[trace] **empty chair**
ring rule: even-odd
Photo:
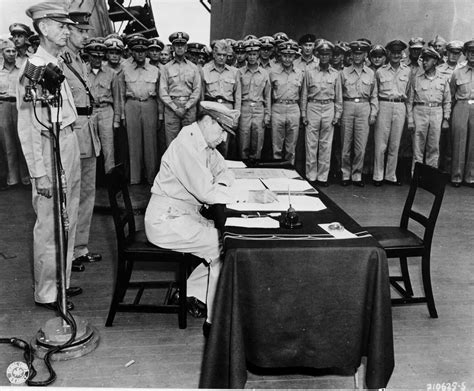
[[[446,184],[449,176],[435,168],[420,163],[416,163],[408,194],[402,214],[400,225],[396,227],[378,226],[363,227],[376,238],[386,251],[387,258],[400,258],[401,276],[390,276],[390,281],[393,287],[400,293],[401,297],[392,299],[392,305],[398,305],[420,303],[427,303],[430,316],[434,318],[438,317],[433,295],[430,272],[431,249],[433,234],[443,198]],[[415,297],[412,288],[407,261],[409,257],[421,257],[421,267],[423,286],[425,296]],[[421,214],[413,209],[416,194],[419,187],[432,194],[434,198],[428,215]],[[409,227],[410,220],[414,220],[424,227],[423,238],[416,235]]]
[[[186,287],[186,282],[190,269],[203,260],[191,254],[172,251],[158,247],[148,242],[144,230],[136,230],[133,210],[123,167],[120,165],[111,170],[107,175],[108,194],[115,226],[117,241],[117,268],[114,291],[110,308],[106,323],[107,327],[112,326],[116,312],[178,313],[179,328],[187,328]],[[135,262],[162,263],[175,263],[178,269],[175,279],[163,281],[130,281]],[[166,293],[162,304],[139,304],[143,294],[146,288],[166,288]],[[130,287],[139,289],[132,303],[124,303],[126,293]],[[169,303],[173,287],[177,287],[180,293],[178,305]]]

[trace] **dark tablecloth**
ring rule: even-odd
[[[200,388],[244,388],[247,376],[247,362],[262,368],[305,367],[316,368],[358,368],[362,356],[367,356],[366,383],[369,388],[386,388],[394,366],[392,323],[387,261],[383,249],[346,214],[322,193],[320,198],[329,208],[320,212],[300,213],[304,226],[299,230],[263,230],[226,227],[224,239],[226,254],[215,299],[213,326],[205,348],[200,381]],[[316,224],[338,221],[359,237],[353,239],[335,240]]]

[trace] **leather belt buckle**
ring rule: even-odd
[[[467,101],[469,105],[474,104],[474,99],[470,99]]]
[[[360,101],[360,99],[359,98],[355,98],[354,101],[355,103],[359,103]]]
[[[252,107],[256,106],[256,103],[255,102],[251,102],[248,104]]]
[[[218,103],[224,103],[224,100],[219,98],[215,101]]]

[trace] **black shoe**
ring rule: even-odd
[[[49,310],[59,311],[58,303],[56,302],[44,303],[36,302],[35,300],[35,305],[45,308]],[[74,309],[74,304],[70,301],[66,301],[66,306],[68,311],[70,311]]]
[[[206,317],[207,313],[207,310],[206,305],[194,297],[187,297],[187,310],[189,314],[196,318],[202,318]]]
[[[344,187],[348,186],[351,182],[350,180],[342,180],[341,185]]]
[[[381,181],[373,180],[373,185],[376,187],[378,187],[382,186],[383,182],[384,181],[379,180]]]
[[[393,181],[385,180],[385,184],[386,183],[390,185],[396,186],[400,186],[402,185],[401,181],[397,180],[398,181]]]
[[[66,294],[68,298],[76,296],[82,294],[83,291],[82,288],[78,287],[71,287],[66,289]]]
[[[474,182],[472,183],[464,182],[463,184],[468,187],[474,188]]]
[[[174,291],[169,298],[167,302],[168,305],[179,305],[179,289],[175,289]]]
[[[316,181],[317,186],[324,187],[328,187],[329,185],[330,184],[326,181]]]
[[[72,262],[72,271],[75,272],[83,272],[85,269],[85,267],[81,261],[78,260],[80,259],[74,259]]]
[[[102,257],[100,254],[94,253],[90,253],[90,252],[86,254],[77,258],[74,259],[83,263],[92,263],[101,261]]]
[[[202,327],[204,337],[207,339],[208,339],[211,329],[212,324],[205,321],[203,324],[203,329]]]
[[[353,185],[360,187],[364,187],[365,185],[363,181],[361,180],[359,181],[355,181],[351,182],[353,183]]]
[[[461,184],[460,182],[451,182],[452,187],[458,188],[462,185]]]

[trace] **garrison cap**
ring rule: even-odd
[[[447,43],[445,39],[439,35],[436,35],[432,41],[429,42],[433,44],[437,43],[440,43],[444,45]]]
[[[160,40],[157,38],[152,38],[148,39],[149,42],[148,49],[155,48],[159,49],[160,51],[163,50],[164,46],[164,43]]]
[[[9,26],[9,30],[12,35],[14,32],[19,33],[21,33],[27,36],[28,37],[33,34],[31,30],[27,25],[20,23],[14,23]]]
[[[189,35],[185,32],[174,32],[176,33],[172,33],[169,37],[169,41],[173,44],[186,44],[189,40]]]
[[[409,48],[423,48],[425,41],[422,37],[412,37],[409,41]]]
[[[6,38],[0,38],[0,51],[2,51],[5,49],[12,48],[10,49],[15,49],[15,45],[14,44],[10,39]]]
[[[244,41],[251,39],[258,39],[255,35],[251,34],[249,34],[245,36],[241,39]]]
[[[323,39],[324,40],[320,40],[318,45],[317,45],[315,49],[318,53],[333,52],[333,51],[335,47],[332,43],[328,41]]]
[[[392,51],[402,51],[406,49],[407,48],[407,44],[404,41],[400,40],[392,40],[386,44],[386,49]]]
[[[373,45],[369,52],[369,56],[375,56],[379,55],[385,56],[387,55],[386,50],[383,46],[379,44],[374,44],[376,45]]]
[[[275,39],[271,36],[263,36],[259,38],[259,42],[261,43],[261,47],[264,48],[273,48],[275,45]]]
[[[297,43],[295,41],[289,40],[290,41],[282,42],[279,44],[278,45],[278,49],[280,53],[297,54],[299,49],[299,47]]]
[[[287,34],[283,32],[280,32],[273,34],[273,36],[272,36],[274,40],[275,45],[277,45],[282,42],[285,42],[289,40],[289,38]]]
[[[370,50],[371,46],[368,42],[359,40],[357,40],[349,43],[349,47],[352,52],[367,52]]]
[[[424,57],[429,57],[434,58],[438,60],[442,57],[440,55],[437,51],[430,47],[426,47],[422,49],[421,55],[422,59]]]
[[[463,48],[465,52],[474,50],[474,39],[472,39],[464,43]]]
[[[128,41],[128,47],[132,50],[143,50],[148,48],[149,44],[149,40],[143,37],[136,36],[138,37],[134,37]]]
[[[222,126],[224,130],[235,136],[234,129],[237,127],[240,114],[239,110],[233,110],[228,108],[222,104],[217,102],[205,101],[201,101],[200,104],[203,113],[210,115],[213,118]]]
[[[315,43],[316,40],[316,36],[313,34],[306,34],[301,37],[300,38],[298,42],[299,45],[302,45],[306,43]]]
[[[69,12],[69,15],[70,19],[74,21],[77,28],[84,29],[90,29],[94,28],[89,24],[91,14],[90,12],[76,11],[72,11],[74,12]]]
[[[252,51],[256,51],[260,50],[261,46],[261,44],[259,40],[257,39],[251,39],[246,41],[245,42],[245,51],[248,52]]]
[[[237,40],[233,46],[233,48],[234,52],[239,53],[244,52],[245,50],[245,41],[243,40]]]
[[[34,20],[46,18],[54,20],[61,23],[72,24],[77,24],[69,18],[69,15],[63,4],[53,0],[50,0],[36,4],[28,8],[25,12],[27,16]]]
[[[454,41],[450,41],[446,46],[446,50],[448,51],[455,52],[461,52],[463,48],[463,42],[458,40],[452,40]]]

